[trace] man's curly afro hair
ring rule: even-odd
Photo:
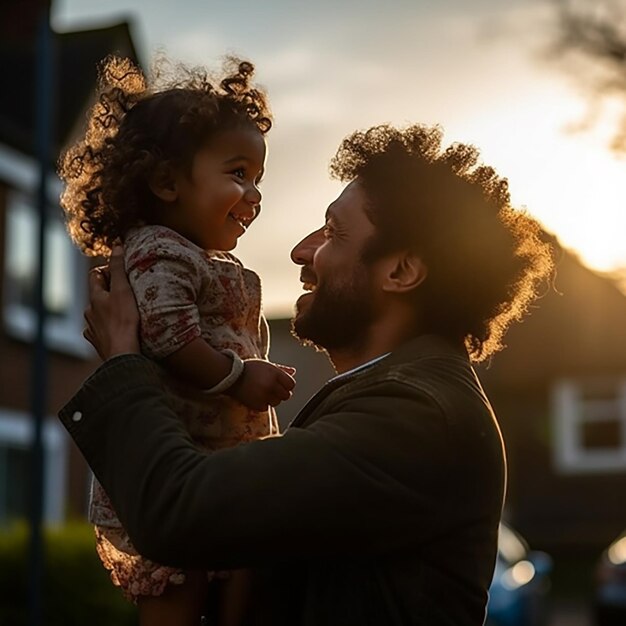
[[[404,247],[418,254],[427,268],[427,277],[414,293],[419,322],[423,329],[464,341],[473,362],[482,361],[503,347],[503,335],[512,321],[521,319],[537,295],[539,286],[550,277],[554,266],[551,239],[530,215],[511,206],[507,180],[499,177],[491,167],[478,164],[479,154],[474,146],[458,143],[442,149],[442,129],[415,124],[402,130],[382,124],[363,132],[356,132],[344,139],[331,163],[331,175],[343,181],[359,180],[369,200],[368,215],[377,231],[362,253],[366,261]]]

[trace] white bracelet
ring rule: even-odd
[[[204,390],[204,393],[211,395],[221,394],[233,386],[236,381],[240,378],[244,370],[244,362],[236,352],[229,349],[221,351],[224,354],[231,357],[233,361],[231,369],[228,375],[213,387],[207,390]]]

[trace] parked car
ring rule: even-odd
[[[552,569],[552,559],[546,553],[530,550],[525,540],[506,524],[502,523],[499,529],[498,552],[494,576],[490,589],[490,596],[487,611],[487,626],[538,626],[546,624],[548,615],[547,596],[550,585],[549,575]]]
[[[594,609],[596,626],[624,626],[626,622],[626,530],[602,553],[596,568],[596,581],[594,599]]]

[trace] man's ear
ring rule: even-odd
[[[406,293],[416,288],[423,282],[427,275],[428,271],[426,266],[420,257],[409,251],[402,251],[389,256],[387,260],[382,286],[383,291],[390,293]]]
[[[175,202],[178,198],[178,191],[177,178],[174,170],[168,163],[160,163],[150,177],[149,182],[150,189],[155,196],[164,202],[169,203]]]

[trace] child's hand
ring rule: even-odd
[[[244,370],[240,378],[227,393],[251,409],[261,411],[266,410],[268,406],[276,406],[291,397],[295,382],[293,376],[295,369],[284,366],[275,365],[266,361],[258,359],[249,359],[244,362]]]

